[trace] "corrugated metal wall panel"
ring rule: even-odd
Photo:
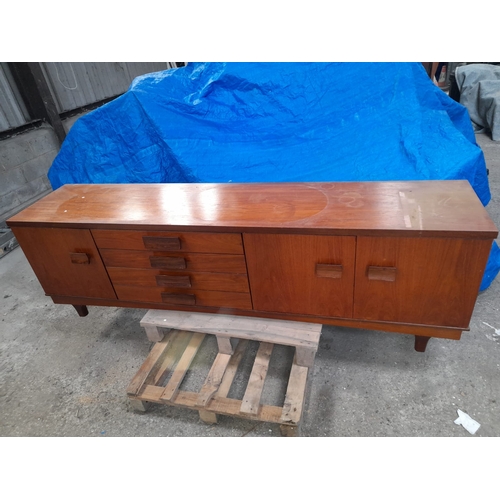
[[[59,112],[60,113],[78,108],[111,97],[121,94],[127,90],[134,78],[140,75],[172,68],[175,63],[126,63],[122,62],[108,63],[84,62],[68,63],[50,63],[42,63],[42,68]]]
[[[29,122],[30,118],[25,106],[17,90],[9,68],[6,63],[0,63],[0,132],[18,127],[24,125]]]

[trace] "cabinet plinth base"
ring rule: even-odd
[[[460,340],[462,331],[468,331],[468,327],[445,327],[425,325],[408,324],[343,318],[336,318],[320,316],[307,316],[300,314],[275,313],[259,311],[245,311],[229,308],[223,310],[210,307],[197,307],[177,305],[172,306],[147,302],[121,301],[116,299],[101,299],[81,297],[68,297],[51,295],[54,304],[70,304],[74,306],[79,302],[83,305],[135,308],[140,309],[144,308],[168,311],[175,311],[224,314],[240,316],[302,322],[379,331],[427,337]],[[151,338],[150,341],[157,341],[161,338]]]

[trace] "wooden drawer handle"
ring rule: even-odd
[[[367,275],[369,280],[389,281],[394,282],[396,279],[397,269],[394,267],[388,267],[368,266],[367,271]]]
[[[164,250],[173,251],[181,249],[181,240],[177,237],[148,237],[144,236],[143,239],[144,247],[149,250]]]
[[[163,303],[182,305],[196,305],[196,298],[194,294],[179,294],[165,293],[161,293]]]
[[[84,253],[70,253],[70,258],[72,263],[75,264],[90,264],[90,257],[88,254]]]
[[[152,268],[158,269],[173,270],[181,270],[186,269],[186,260],[181,257],[161,257],[153,256],[149,258],[150,262]]]
[[[179,288],[191,288],[190,276],[178,276],[160,275],[156,277],[156,282],[158,286],[170,287]]]
[[[316,276],[323,278],[334,278],[338,279],[342,277],[342,273],[343,267],[342,265],[326,264],[316,264]]]

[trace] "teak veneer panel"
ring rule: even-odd
[[[267,311],[352,318],[355,249],[355,237],[336,237],[322,236],[255,234],[244,234],[244,243],[254,308],[257,311]],[[316,267],[318,263],[325,264],[343,265],[341,276],[337,278],[317,276]]]
[[[247,310],[252,308],[250,294],[246,293],[231,292],[211,290],[194,290],[174,288],[158,287],[156,288],[115,285],[116,292],[119,299],[124,301],[149,302],[155,302],[176,305],[190,305],[204,307],[224,307]]]
[[[188,272],[204,272],[223,273],[246,274],[247,270],[244,255],[210,254],[195,253],[191,254],[185,254],[178,252],[155,252],[137,251],[114,249],[101,249],[100,251],[104,262],[107,267],[122,267],[140,269],[149,269],[153,267],[152,261],[159,263],[158,267],[154,266],[155,269],[172,270],[185,270]],[[161,267],[162,258],[165,263],[181,263],[181,267],[177,265],[170,267]],[[173,261],[176,257],[178,261]]]
[[[356,274],[356,284],[354,298],[354,317],[365,320],[420,323],[438,326],[442,325],[467,329],[491,247],[491,242],[484,240],[477,241],[460,239],[416,238],[389,238],[359,237],[357,243]],[[371,266],[383,268],[395,268],[394,279],[370,279],[369,270]]]
[[[249,293],[248,277],[244,274],[208,273],[201,272],[197,273],[191,273],[183,271],[179,272],[169,272],[156,270],[120,268],[108,267],[108,273],[114,285],[124,285],[150,287],[160,286],[176,288],[175,284],[180,288],[188,290],[212,290]]]
[[[171,251],[201,253],[230,254],[243,254],[241,235],[237,234],[211,233],[197,233],[166,231],[138,231],[116,230],[93,230],[92,234],[96,243],[99,248],[110,249],[144,250],[163,251]],[[179,244],[179,248],[162,248],[161,243],[164,239],[167,243],[173,240],[178,240]],[[147,244],[148,237],[150,242],[157,242],[149,247]]]
[[[93,229],[123,229],[164,230],[174,228],[178,231],[186,229],[206,232],[259,231],[263,229],[312,234],[350,234],[384,236],[405,233],[417,235],[424,231],[429,236],[454,236],[484,238],[495,238],[498,231],[468,182],[460,180],[447,181],[351,182],[321,183],[185,184],[121,184],[65,185],[10,219],[8,225],[63,225],[69,227],[80,225]]]
[[[109,299],[116,299],[116,296],[89,230],[79,229],[39,228],[15,227],[13,232],[47,295],[56,295],[62,292],[67,296]],[[86,255],[87,259],[72,259],[72,254]]]

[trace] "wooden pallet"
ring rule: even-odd
[[[127,394],[136,410],[145,411],[147,402],[157,403],[187,408],[198,411],[201,419],[208,423],[217,423],[217,414],[279,424],[282,434],[290,436],[297,435],[301,419],[310,367],[299,365],[297,361],[297,351],[291,364],[283,407],[261,404],[261,398],[272,352],[275,342],[266,342],[253,338],[236,338],[232,341],[237,345],[234,349],[228,337],[228,343],[231,347],[231,353],[221,352],[221,343],[218,342],[219,350],[199,392],[190,392],[179,389],[207,333],[174,329],[170,329],[159,342],[155,344],[147,358],[131,382],[127,390]],[[259,346],[242,400],[227,397],[241,361],[250,342],[257,341]],[[317,337],[315,353],[319,339],[319,332]],[[151,315],[149,321],[151,327]]]

